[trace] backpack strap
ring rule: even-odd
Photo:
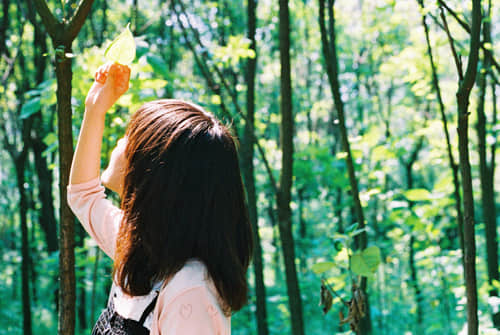
[[[146,308],[143,313],[139,321],[139,324],[143,325],[146,319],[150,313],[154,310],[158,297],[159,294],[157,294],[151,302]]]

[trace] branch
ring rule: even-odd
[[[454,58],[458,73],[459,79],[462,82],[464,78],[462,66],[462,63],[460,59],[457,54],[454,44],[454,40],[450,33],[449,29],[444,12],[441,7],[440,15],[443,21],[443,23],[444,29],[448,37],[453,57]]]
[[[179,13],[175,9],[174,5],[174,11],[181,26],[182,33],[187,44],[189,49],[191,50],[196,63],[202,73],[203,76],[207,82],[209,88],[213,93],[217,95],[221,95],[220,86],[216,84],[209,71],[208,66],[206,62],[202,62],[195,49],[193,45],[190,41],[187,35],[185,27],[180,18]],[[221,104],[220,106],[224,115],[229,119],[233,119],[232,115],[228,111],[223,100],[221,98]]]
[[[481,20],[482,22],[481,11],[481,6],[474,3],[473,7],[472,16],[472,27],[470,37],[470,53],[468,58],[468,62],[464,78],[463,89],[470,90],[474,84],[475,79],[477,71],[477,66],[479,54],[479,49],[481,44],[480,42]]]
[[[35,8],[42,20],[42,21],[46,28],[49,34],[54,41],[58,38],[59,30],[63,24],[59,21],[57,19],[52,13],[48,7],[45,0],[33,0],[34,2]]]
[[[455,19],[463,28],[465,30],[470,34],[471,32],[471,30],[467,22],[466,22],[459,17],[456,12],[451,9],[443,0],[438,0],[439,5],[445,8]]]
[[[470,34],[471,33],[471,29],[467,22],[464,21],[460,19],[456,13],[442,0],[438,0],[438,3],[448,11],[455,19],[464,30]],[[485,48],[484,43],[480,43],[480,47],[483,51],[487,51],[491,52],[491,60],[492,64],[496,69],[499,74],[500,72],[500,65],[496,60],[493,55],[492,50],[489,50]],[[434,19],[437,22],[436,18],[432,15],[428,14]],[[445,28],[441,26],[443,29]],[[440,25],[439,22],[438,25]],[[498,80],[497,83],[498,85]]]
[[[79,5],[74,14],[69,21],[65,30],[64,39],[67,43],[71,44],[78,34],[86,19],[94,1],[95,0],[82,0]]]
[[[212,64],[211,68],[215,71],[220,81],[230,96],[237,113],[245,122],[249,122],[248,119],[242,111],[234,92],[230,88],[222,73],[218,67]],[[275,179],[264,151],[258,140],[256,134],[252,133],[251,139],[255,145],[256,145],[265,167],[267,173],[268,173],[273,190],[277,195],[278,191],[278,185]],[[199,59],[194,48],[189,41],[184,31],[185,28],[174,5],[172,7],[182,28],[185,39],[194,55],[196,61],[210,85],[210,80],[213,84],[213,78],[209,80],[208,65],[207,66],[208,60],[205,54],[202,54],[204,58],[206,68],[204,69],[200,66]],[[207,49],[204,45],[198,31],[192,26],[183,4],[180,0],[176,2],[179,3],[190,29],[194,34],[198,43],[203,49]],[[234,119],[234,115],[230,117]]]

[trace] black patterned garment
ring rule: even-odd
[[[114,302],[117,297],[116,290],[112,290],[113,294],[110,298],[106,309],[102,312],[95,325],[92,331],[92,335],[150,335],[150,326],[146,325],[146,319],[152,314],[156,304],[158,296],[158,291],[155,291],[156,294],[151,302],[147,306],[138,320],[135,320],[121,315],[116,311]]]

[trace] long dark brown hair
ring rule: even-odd
[[[229,130],[213,116],[196,105],[178,100],[159,100],[143,104],[132,117],[126,132],[127,141],[125,155],[127,163],[122,200],[124,215],[118,234],[113,272],[121,288],[127,293],[135,296],[149,293],[154,283],[172,276],[183,267],[187,260],[194,258],[203,262],[223,302],[223,310],[227,315],[242,308],[247,299],[246,273],[252,254],[252,235],[246,206],[235,141]]]

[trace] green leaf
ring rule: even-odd
[[[360,252],[355,253],[351,258],[351,270],[355,273],[362,276],[369,276],[373,274],[377,268],[381,261],[381,256],[380,249],[376,246],[372,246],[367,248]]]
[[[116,38],[111,43],[107,48],[104,55],[106,59],[112,62],[116,62],[124,65],[128,65],[134,60],[136,52],[136,47],[135,43],[134,38],[129,28],[130,22],[126,27],[124,31]]]
[[[413,201],[421,201],[430,200],[432,196],[430,192],[425,189],[412,189],[408,190],[403,194],[408,200]]]
[[[317,274],[320,274],[325,272],[331,269],[335,266],[335,263],[331,262],[318,262],[312,266],[312,271]]]
[[[21,119],[25,119],[29,117],[33,114],[38,112],[41,108],[41,101],[40,103],[41,98],[40,97],[36,97],[29,100],[22,106],[21,111],[20,117]]]

